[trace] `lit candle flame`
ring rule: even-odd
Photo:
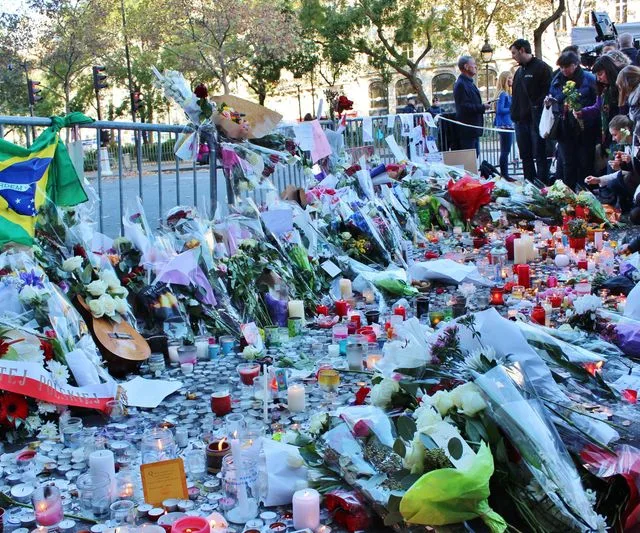
[[[218,451],[221,451],[223,449],[223,445],[226,439],[226,437],[225,437],[221,439],[218,444]]]

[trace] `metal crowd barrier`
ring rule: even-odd
[[[141,198],[149,221],[158,223],[170,208],[180,205],[193,205],[209,214],[217,204],[223,216],[228,211],[229,191],[221,168],[212,151],[211,164],[186,163],[174,157],[174,145],[180,134],[190,131],[188,127],[176,125],[100,121],[77,126],[84,134],[68,131],[61,134],[77,167],[95,190],[99,199],[97,224],[100,231],[113,237],[122,233],[122,216],[137,210],[137,197]],[[348,119],[344,130],[345,148],[357,149],[369,144],[384,163],[396,161],[384,138],[391,134],[406,151],[409,138],[402,136],[400,119],[396,118],[392,129],[387,128],[389,120],[385,117],[372,117],[373,142],[364,143],[361,118]],[[0,116],[0,137],[16,143],[29,145],[41,129],[50,126],[50,118],[30,117]],[[288,186],[305,187],[307,179],[300,165],[288,166],[279,165],[270,179],[278,195]],[[486,160],[498,167],[499,151],[498,133],[487,131],[481,139],[481,161]],[[272,188],[265,186],[241,195],[250,197],[259,205],[264,205]],[[451,142],[442,126],[429,131],[442,150],[447,150]],[[515,142],[510,160],[515,175],[521,170]],[[99,147],[100,130],[111,132],[108,147]],[[330,121],[322,121],[322,127],[336,130],[338,124]],[[420,123],[422,115],[417,113],[413,118],[414,126]],[[486,126],[492,125],[493,115],[486,114]],[[419,154],[425,147],[418,147]]]

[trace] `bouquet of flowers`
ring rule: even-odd
[[[449,195],[456,206],[462,211],[465,222],[469,224],[481,206],[490,203],[491,199],[491,192],[495,185],[491,182],[483,183],[469,176],[466,176],[457,181],[451,180],[447,186]]]
[[[567,112],[571,112],[574,113],[582,109],[582,105],[580,101],[580,94],[574,81],[568,80],[562,88],[562,92],[565,97],[564,100],[564,113],[566,119]],[[582,131],[584,128],[584,121],[581,119],[577,119],[579,126]]]

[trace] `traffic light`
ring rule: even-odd
[[[31,80],[29,83],[29,101],[30,105],[34,105],[44,98],[40,95],[41,91],[38,87],[40,84],[40,82]]]
[[[104,66],[92,66],[93,77],[93,81],[94,89],[97,91],[108,87],[108,84],[106,82],[107,76],[104,72],[106,71]]]
[[[132,93],[133,97],[133,101],[134,111],[138,112],[139,108],[144,106],[144,103],[142,99],[142,95],[141,93],[136,91]]]

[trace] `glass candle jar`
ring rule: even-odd
[[[54,528],[64,519],[62,500],[60,491],[55,485],[44,485],[35,489],[32,496],[32,500],[36,521],[39,526],[47,528]]]
[[[363,360],[366,350],[367,342],[365,337],[361,335],[352,335],[347,338],[346,350],[347,362],[350,370],[362,370]]]
[[[178,349],[182,346],[182,342],[173,340],[168,343],[168,355],[171,366],[177,366],[179,363]]]
[[[229,508],[226,512],[226,516],[229,521],[235,523],[245,523],[249,520],[257,518],[259,510],[258,503],[259,499],[258,480],[258,467],[257,462],[246,460],[241,460],[239,467],[234,461],[232,455],[226,455],[223,460],[221,473],[222,477],[223,490],[229,504]]]
[[[504,305],[504,287],[502,286],[491,287],[490,294],[490,305]]]
[[[83,427],[82,419],[74,417],[71,417],[66,420],[62,427],[61,434],[62,432],[63,441],[66,446],[70,448],[76,448],[80,446]]]
[[[177,457],[177,450],[173,434],[169,429],[159,428],[154,428],[145,433],[142,438],[141,450],[142,460],[143,464],[173,459]]]
[[[108,516],[111,503],[114,496],[111,492],[112,488],[111,479],[107,473],[103,472],[94,472],[80,475],[76,480],[76,484],[78,492],[78,498],[81,510],[87,513],[91,513],[95,518],[103,518]]]
[[[179,347],[178,350],[179,364],[195,364],[197,360],[197,350],[196,346],[192,345],[187,345]]]
[[[164,357],[163,353],[152,353],[149,358],[148,363],[150,372],[155,375],[159,375],[161,373],[166,369]]]

